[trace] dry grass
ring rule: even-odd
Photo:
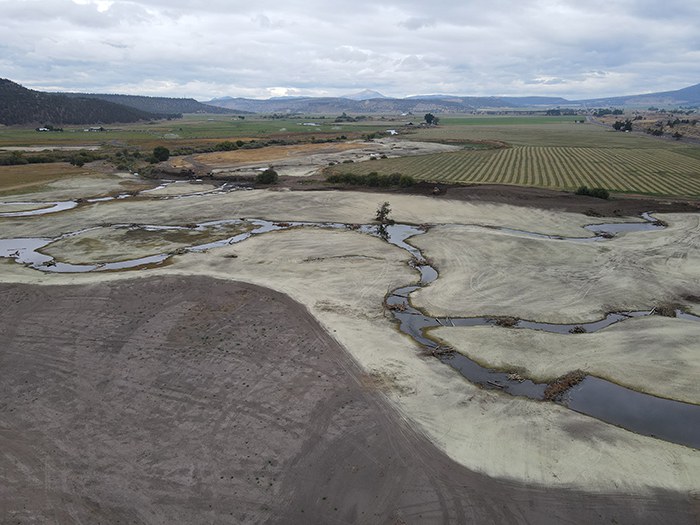
[[[682,305],[675,303],[667,302],[663,302],[654,307],[654,314],[656,315],[675,318],[676,316],[676,310],[681,309]]]
[[[586,373],[581,370],[575,370],[564,375],[558,378],[548,385],[544,393],[544,400],[553,401],[557,399],[568,390],[585,379]]]
[[[675,121],[676,119],[693,121],[698,119],[698,114],[688,115],[668,113],[664,114],[652,112],[642,112],[642,120],[633,120],[633,131],[644,131],[648,129],[656,129],[660,123],[663,127],[664,132],[667,137],[676,132],[681,133],[684,137],[688,137],[697,139],[700,138],[700,126],[680,123],[672,127],[668,126],[668,121]],[[617,121],[624,121],[629,118],[635,118],[630,114],[624,115],[608,115],[597,119],[611,127]]]
[[[495,323],[497,326],[504,327],[508,327],[508,328],[516,326],[518,322],[518,318],[507,316],[503,316],[505,317],[500,317],[496,319]]]
[[[0,192],[14,191],[48,183],[57,179],[82,175],[90,174],[91,170],[84,168],[79,168],[68,163],[60,162],[62,163],[32,164],[0,167]]]
[[[263,162],[300,157],[308,155],[340,152],[359,148],[361,145],[350,143],[331,143],[315,144],[304,144],[281,146],[272,146],[254,149],[241,149],[233,151],[216,152],[196,155],[194,160],[211,166],[228,166],[256,162]]]

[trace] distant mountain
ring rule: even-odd
[[[514,104],[518,106],[526,107],[545,106],[559,106],[572,105],[572,102],[564,98],[558,97],[529,96],[531,97],[499,97],[503,100]]]
[[[203,103],[190,98],[149,97],[113,94],[46,93],[28,89],[7,79],[0,79],[0,124],[105,124],[157,119],[165,117],[179,116],[183,113],[263,113],[340,115],[344,112],[351,114],[378,114],[413,113],[419,117],[425,113],[468,113],[478,111],[522,111],[559,107],[645,107],[654,106],[668,108],[683,106],[700,107],[700,84],[677,90],[654,93],[572,101],[559,97],[480,97],[434,94],[413,96],[401,99],[385,97],[377,91],[365,90],[342,97],[281,97],[264,100],[243,98],[222,97]]]
[[[261,113],[286,113],[295,114],[299,113],[330,114],[346,112],[355,114],[424,112],[462,113],[487,108],[495,108],[516,109],[524,107],[528,104],[519,104],[513,100],[497,97],[447,97],[411,98],[399,99],[386,97],[357,100],[340,97],[303,97],[268,99],[264,100],[243,98],[223,99],[216,99],[206,103],[232,109]]]
[[[378,92],[373,90],[366,89],[359,92],[351,94],[343,95],[339,98],[342,98],[359,101],[375,99],[382,98],[387,98],[382,94]]]
[[[454,95],[438,94],[429,94],[427,95],[412,95],[404,98],[409,100],[414,99],[431,100],[440,99],[459,98]]]
[[[163,118],[163,115],[142,111],[134,108],[97,99],[68,97],[64,95],[45,93],[28,89],[7,79],[0,79],[0,124],[8,125],[33,123],[58,125],[67,124],[109,124],[117,122],[131,122]]]
[[[268,100],[296,100],[304,98],[308,98],[307,97],[301,96],[296,96],[286,95],[284,96],[272,97]]]
[[[670,108],[682,106],[700,106],[700,84],[699,84],[677,90],[635,95],[622,96],[583,100],[578,102],[590,107],[611,106],[625,106],[643,108],[651,106]]]
[[[140,110],[165,116],[169,116],[186,113],[234,113],[234,110],[221,107],[213,107],[199,102],[192,98],[181,98],[159,97],[139,96],[115,94],[57,93],[74,98],[86,98],[97,99],[119,104]]]

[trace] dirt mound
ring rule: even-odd
[[[692,501],[668,494],[637,496],[574,493],[493,480],[460,467],[411,429],[386,402],[376,382],[371,381],[302,307],[281,294],[250,285],[196,277],[158,277],[69,287],[0,284],[0,323],[4,339],[0,352],[1,427],[0,432],[0,513],[8,522],[253,523],[398,523],[613,522],[693,522]]]

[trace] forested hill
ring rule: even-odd
[[[667,108],[671,108],[683,106],[690,107],[696,107],[700,106],[700,84],[696,84],[688,87],[677,90],[634,95],[621,96],[587,100],[582,102],[590,106],[631,106],[636,107],[657,106]]]
[[[241,113],[227,108],[210,106],[199,102],[192,98],[180,98],[158,97],[141,96],[117,94],[95,94],[73,93],[58,93],[70,97],[86,98],[97,99],[119,104],[137,109],[143,111],[165,115],[188,113]]]
[[[143,111],[130,107],[101,100],[86,98],[73,98],[62,95],[45,93],[28,89],[7,79],[0,79],[0,124],[10,125],[19,124],[49,124],[53,125],[74,124],[109,124],[117,122],[133,122],[143,120],[163,119],[163,115]]]

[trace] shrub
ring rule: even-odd
[[[503,316],[505,317],[500,317],[495,320],[495,323],[497,326],[510,328],[515,327],[518,323],[518,319],[514,317],[508,316]]]
[[[170,155],[170,151],[166,147],[162,146],[156,146],[153,151],[153,156],[156,160],[160,162],[168,160]]]
[[[608,200],[610,195],[608,190],[601,188],[594,188],[593,190],[592,188],[590,195],[593,197]]]
[[[238,145],[230,141],[224,141],[215,145],[215,150],[218,151],[230,151],[238,149]]]
[[[407,187],[411,186],[415,184],[415,181],[413,177],[408,175],[400,175],[399,182],[399,186],[403,187]]]
[[[653,312],[656,315],[668,317],[676,317],[676,310],[681,309],[681,305],[675,303],[667,302],[663,302],[654,307]]]
[[[558,378],[546,387],[543,398],[548,401],[555,401],[561,397],[565,392],[585,379],[586,375],[582,370],[575,370],[564,375]]]
[[[609,191],[603,188],[595,188],[591,189],[584,185],[579,187],[575,192],[576,195],[582,195],[589,196],[602,199],[609,199]]]
[[[376,210],[375,220],[383,224],[393,224],[393,221],[388,217],[391,212],[391,208],[389,202],[385,202]]]
[[[1,164],[6,165],[21,165],[30,163],[28,159],[24,158],[20,152],[14,151],[8,156],[2,158]]]
[[[256,176],[256,184],[273,184],[277,183],[278,179],[278,173],[271,167],[262,172]]]
[[[371,172],[365,176],[365,184],[368,186],[372,187],[376,187],[380,185],[380,180],[379,176],[377,172]]]
[[[415,179],[410,176],[397,173],[393,173],[389,175],[380,175],[376,172],[371,172],[365,175],[349,173],[335,173],[327,176],[326,181],[332,183],[340,183],[359,186],[380,187],[393,187],[397,186],[404,187],[408,187],[415,184]]]

